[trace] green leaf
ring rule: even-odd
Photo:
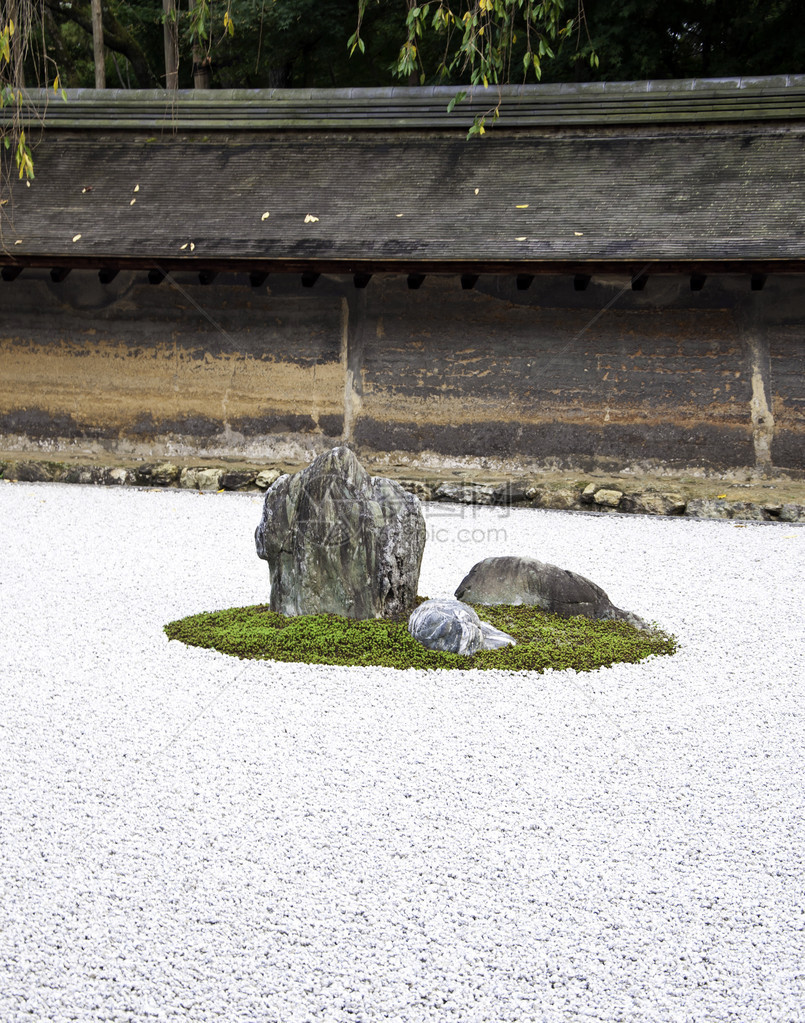
[[[447,111],[449,113],[451,113],[457,104],[465,99],[467,95],[465,91],[460,91],[452,98],[448,104]]]

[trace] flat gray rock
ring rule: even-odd
[[[624,620],[640,627],[645,627],[645,623],[635,615],[614,606],[604,590],[587,578],[568,570],[530,558],[507,556],[486,559],[476,564],[462,581],[455,592],[456,598],[475,604],[534,605],[549,613],[570,617],[579,615],[595,619],[613,619]]]
[[[457,600],[443,599],[432,599],[424,602],[411,614],[408,624],[408,631],[415,639],[428,649],[470,656],[481,650],[497,649],[507,645],[514,645],[516,641],[509,635],[480,620],[476,612],[466,604]]]
[[[414,606],[427,529],[418,499],[390,479],[370,477],[349,448],[338,447],[318,457],[309,467],[293,476],[283,474],[266,492],[261,521],[254,535],[258,556],[269,563],[271,580],[270,609],[288,616],[330,613],[358,619],[389,617],[406,613]]]

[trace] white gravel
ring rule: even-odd
[[[704,1023],[805,1020],[804,778],[805,744],[805,529],[797,526],[430,506],[421,593],[448,597],[472,563],[492,554],[523,553],[581,572],[605,587],[614,602],[677,633],[683,647],[677,656],[590,673],[403,672],[245,662],[167,642],[161,626],[187,613],[267,600],[268,568],[253,553],[261,497],[5,483],[0,486],[0,631],[0,1020],[169,1021],[288,1023],[375,1021]]]

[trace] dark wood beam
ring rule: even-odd
[[[110,284],[119,273],[119,269],[115,268],[104,267],[100,269],[98,273],[99,281],[103,284]]]
[[[200,285],[208,285],[212,283],[218,275],[218,272],[214,270],[201,270],[198,275]]]
[[[148,271],[148,280],[149,284],[156,285],[160,284],[165,279],[166,273],[162,269],[152,268]]]
[[[701,273],[693,272],[690,276],[690,290],[693,292],[698,292],[703,290],[705,283],[707,279],[707,275]]]
[[[752,291],[760,291],[764,288],[767,278],[766,274],[760,273],[751,274],[750,285]]]
[[[11,266],[10,265],[2,267],[2,279],[5,281],[14,281],[23,272],[23,267],[19,266]]]
[[[591,280],[591,275],[585,274],[575,274],[573,282],[575,291],[585,291],[589,285]]]
[[[302,273],[301,280],[302,286],[308,288],[312,288],[316,283],[320,277],[320,273],[315,271],[307,271]]]
[[[425,281],[426,275],[419,273],[409,273],[407,279],[407,285],[410,290],[418,290]]]
[[[353,276],[353,282],[355,287],[359,289],[366,288],[373,275],[370,273],[355,273]]]
[[[42,254],[12,254],[0,252],[0,266],[49,269],[56,266],[97,271],[153,270],[156,258],[163,272],[198,272],[208,270],[220,273],[239,273],[267,275],[271,273],[296,274],[311,272],[353,276],[357,273],[377,275],[433,275],[459,277],[465,275],[526,276],[559,275],[619,275],[627,279],[642,275],[683,275],[689,278],[692,273],[708,276],[787,275],[805,274],[805,260],[661,260],[636,264],[632,261],[614,260],[564,261],[560,260],[518,261],[450,261],[383,259],[293,259],[164,257],[149,257],[104,253],[92,256],[79,256],[72,252]]]
[[[522,291],[528,290],[534,279],[534,275],[532,274],[521,273],[516,275],[516,289]]]
[[[463,273],[461,276],[461,286],[463,290],[472,290],[479,279],[479,275],[467,273]]]
[[[51,280],[55,283],[62,283],[71,272],[71,267],[55,267],[50,270]]]

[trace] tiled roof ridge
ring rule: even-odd
[[[47,128],[91,128],[125,130],[170,128],[174,130],[325,129],[465,129],[475,117],[491,111],[501,99],[499,127],[512,129],[557,125],[592,124],[691,123],[726,121],[805,119],[805,74],[779,76],[579,83],[462,88],[446,86],[328,89],[208,90],[67,90],[64,101],[50,90],[30,90],[25,94],[28,106]],[[448,102],[462,91],[467,96],[448,114]]]

